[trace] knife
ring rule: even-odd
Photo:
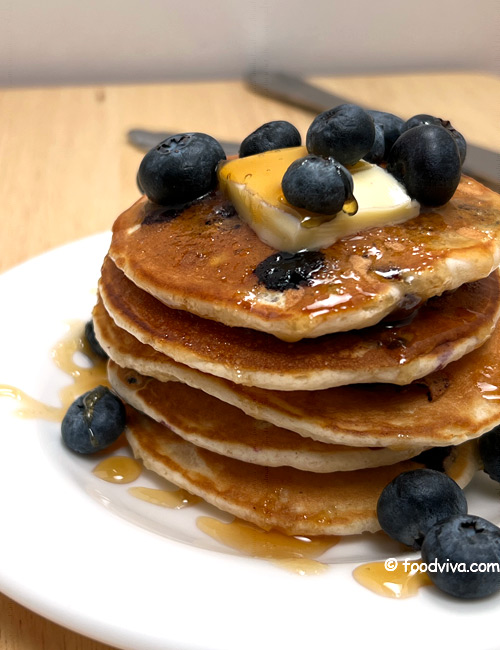
[[[245,77],[248,87],[255,92],[280,101],[297,106],[304,109],[319,113],[340,104],[352,101],[316,87],[296,76],[283,73],[256,70]],[[463,172],[479,180],[496,191],[500,193],[500,153],[471,144],[467,143],[467,154],[463,166]]]
[[[128,142],[142,151],[147,152],[165,139],[178,133],[173,131],[168,132],[160,131],[152,131],[138,128],[129,130],[127,134]],[[238,142],[225,141],[217,139],[217,140],[228,156],[238,154],[240,143]]]
[[[319,113],[340,104],[352,101],[321,89],[296,76],[283,73],[257,70],[247,75],[244,80],[251,91],[285,103],[291,104],[315,113]],[[479,180],[484,184],[500,193],[500,153],[468,143],[466,157],[463,167],[463,172]],[[155,132],[139,129],[133,129],[128,132],[128,141],[143,151],[147,151],[174,133]],[[227,155],[233,155],[238,153],[240,143],[223,141],[219,141]]]

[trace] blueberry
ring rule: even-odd
[[[327,157],[332,157],[344,165],[351,165],[357,162],[372,148],[375,136],[374,120],[367,112],[360,107],[352,104],[343,104],[324,112],[317,116],[309,127],[306,138],[306,145],[309,153]]]
[[[383,127],[379,124],[375,124],[375,135],[374,142],[369,152],[364,155],[364,160],[373,164],[377,164],[385,160],[385,151],[386,147]]]
[[[500,425],[479,437],[479,451],[483,465],[484,471],[494,480],[500,482]]]
[[[445,461],[450,455],[453,449],[452,445],[443,447],[433,447],[424,451],[412,458],[413,461],[425,465],[425,467],[443,472],[445,471]]]
[[[288,122],[280,120],[281,121],[272,121],[264,124],[249,135],[242,141],[239,151],[239,156],[244,157],[275,149],[294,147],[301,145],[301,137],[299,132],[295,126]]]
[[[322,214],[334,215],[340,211],[346,200],[353,200],[353,181],[350,172],[333,158],[325,158],[310,154],[293,162],[284,174],[282,181],[282,190],[287,201],[293,206]]]
[[[164,140],[146,154],[140,165],[138,175],[138,186],[142,189],[149,199],[155,203],[168,206],[185,204],[204,195],[215,188],[217,184],[217,177],[216,168],[219,161],[225,158],[225,154],[220,144],[212,137],[203,133],[185,133],[169,137]]]
[[[401,118],[391,113],[374,110],[367,110],[367,112],[372,118],[374,120],[375,128],[379,127],[382,129],[384,136],[384,152],[381,160],[387,160],[390,150],[397,139],[402,133],[404,122]],[[369,160],[365,154],[364,159]],[[374,162],[371,159],[370,162]]]
[[[101,346],[97,339],[95,334],[94,323],[92,319],[85,324],[84,332],[88,343],[92,351],[99,357],[105,359],[109,358],[107,354]]]
[[[438,471],[430,469],[417,469],[402,473],[384,488],[379,498],[377,506],[377,515],[381,527],[392,538],[415,549],[419,549],[428,530],[435,524],[455,514],[465,514],[467,510],[467,501],[460,487],[447,475]]]
[[[434,116],[427,114],[417,114],[408,119],[404,124],[401,131],[405,131],[416,126],[420,126],[424,124],[441,125],[441,120]]]
[[[422,557],[427,566],[427,573],[435,585],[443,591],[453,596],[461,598],[480,598],[488,596],[500,590],[500,528],[478,516],[470,515],[455,515],[442,522],[435,525],[428,531],[422,546]]]
[[[427,124],[414,127],[406,131],[397,139],[390,152],[386,169],[405,186],[409,195],[421,203],[428,206],[435,206],[444,205],[453,195],[461,178],[461,164],[458,149],[453,137],[446,129],[441,126]]]
[[[141,185],[140,180],[139,174],[139,170],[138,169],[136,176],[136,184],[138,189],[141,194],[144,194],[144,191]]]
[[[467,147],[465,139],[461,133],[455,129],[453,127],[449,121],[426,114],[419,114],[414,116],[405,122],[401,131],[405,131],[416,126],[419,126],[423,124],[430,124],[438,126],[442,126],[448,130],[454,138],[458,148],[462,165],[465,159]]]
[[[289,289],[297,289],[301,286],[308,285],[315,273],[324,267],[324,254],[319,251],[301,251],[296,253],[284,252],[280,252],[273,254],[259,263],[254,271],[258,278],[260,283],[265,285],[267,289],[271,290],[282,291]]]
[[[121,400],[106,387],[100,386],[80,396],[72,403],[62,421],[61,430],[63,440],[70,449],[81,454],[92,454],[109,446],[120,436],[124,429],[126,419],[125,408]]]

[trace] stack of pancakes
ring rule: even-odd
[[[375,507],[382,488],[402,471],[428,465],[441,467],[463,487],[479,467],[475,438],[500,423],[499,332],[494,329],[500,312],[500,197],[465,176],[451,201],[402,224],[369,229],[339,241],[324,251],[280,256],[241,221],[231,204],[217,191],[179,210],[159,207],[143,197],[115,221],[110,249],[102,268],[94,322],[97,338],[110,357],[108,371],[112,388],[129,404],[127,436],[134,452],[152,470],[225,511],[262,527],[294,535],[349,534],[379,530]],[[271,276],[285,279],[278,288],[267,281]]]

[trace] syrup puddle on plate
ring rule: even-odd
[[[32,419],[38,418],[49,421],[61,421],[64,416],[65,410],[61,407],[50,406],[28,395],[23,391],[11,385],[5,384],[0,384],[0,397],[6,397],[17,401],[15,412],[17,416],[21,418]]]
[[[427,573],[420,570],[421,560],[414,560],[406,568],[403,562],[399,562],[395,570],[391,571],[387,570],[385,562],[374,562],[363,564],[355,568],[353,572],[354,579],[361,585],[379,595],[397,599],[401,599],[415,596],[421,587],[433,585]]]
[[[224,523],[212,517],[198,517],[197,523],[198,528],[203,532],[219,542],[227,546],[250,556],[269,560],[281,567],[300,575],[316,575],[327,570],[328,565],[320,562],[315,559],[339,542],[339,537],[333,536],[303,537],[291,537],[275,531],[265,531],[251,524],[238,520],[228,523]]]
[[[51,351],[51,358],[57,367],[73,379],[73,383],[63,387],[58,394],[61,402],[61,407],[51,406],[28,395],[17,387],[6,384],[0,384],[0,397],[6,397],[16,401],[16,407],[15,412],[18,417],[30,419],[38,418],[50,421],[61,422],[68,408],[77,397],[99,385],[109,386],[106,369],[106,362],[93,353],[84,335],[84,324],[80,321],[69,321],[68,326],[68,331],[62,339],[55,344]],[[89,366],[82,366],[75,361],[76,352],[81,352],[88,361]]]
[[[143,466],[136,460],[127,456],[111,456],[99,462],[92,471],[94,475],[101,479],[111,483],[118,483],[122,484],[134,482],[141,474]]]
[[[171,491],[161,489],[144,487],[139,486],[130,488],[127,491],[134,497],[147,502],[164,507],[174,509],[179,509],[192,506],[203,501],[201,498],[191,494],[183,489],[178,489]]]

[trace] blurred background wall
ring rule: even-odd
[[[500,0],[422,0],[410,2],[401,0],[135,0],[0,0],[0,86],[92,83],[238,77],[245,71],[260,67],[316,74],[383,72],[423,69],[471,69],[500,72]]]

